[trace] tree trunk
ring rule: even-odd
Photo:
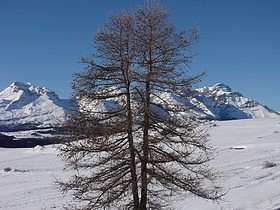
[[[132,126],[133,124],[131,106],[131,101],[130,94],[129,91],[127,95],[127,99],[128,123],[128,136],[130,155],[130,163],[131,177],[132,181],[131,184],[133,197],[133,201],[134,209],[137,210],[139,209],[139,202],[138,187],[137,183],[136,166],[135,156],[133,138],[133,133]]]
[[[143,143],[142,147],[143,153],[143,158],[141,168],[141,194],[140,209],[142,210],[146,210],[147,208],[147,197],[148,187],[147,170],[148,156],[149,142],[148,136],[149,126],[149,122],[150,102],[150,85],[149,81],[147,82],[146,83],[146,99],[144,107],[144,112],[143,139]]]

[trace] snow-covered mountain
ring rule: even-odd
[[[65,119],[65,113],[71,109],[70,100],[65,100],[61,99],[52,91],[44,87],[37,87],[29,83],[14,82],[0,93],[0,131],[9,130],[21,130],[33,128],[43,128],[56,126]],[[255,118],[275,117],[280,115],[280,114],[257,102],[244,97],[241,93],[236,92],[232,92],[230,87],[221,83],[219,83],[211,87],[205,87],[194,90],[194,94],[186,100],[179,97],[173,94],[166,93],[162,93],[162,96],[171,103],[184,103],[191,107],[193,112],[198,116],[202,118],[220,120]],[[110,100],[111,101],[104,101],[104,108],[115,106],[120,106],[119,102]],[[90,109],[98,109],[101,107],[97,106]]]
[[[201,116],[205,118],[219,120],[243,119],[250,118],[260,118],[275,117],[279,116],[279,113],[253,100],[248,99],[238,92],[232,92],[231,87],[221,83],[219,83],[211,87],[206,87],[200,88],[195,90],[194,94],[190,100],[191,103],[195,106],[194,109]]]
[[[14,82],[8,87],[0,92],[0,130],[10,130],[38,128],[42,128],[51,127],[55,126],[64,120],[66,112],[70,109],[70,105],[69,100],[64,100],[59,98],[56,93],[44,87],[37,87],[29,83]]]

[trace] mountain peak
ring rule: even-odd
[[[218,96],[232,93],[232,92],[231,88],[227,85],[223,83],[218,83],[210,87],[205,87],[197,89],[195,90],[203,94],[208,95],[214,95]]]
[[[227,85],[223,83],[216,83],[218,84],[213,85],[215,86],[209,87],[209,90],[213,91],[217,91],[230,92],[232,91],[230,87]]]
[[[15,81],[10,85],[10,87],[15,88],[20,88],[24,89],[29,88],[29,86],[33,85],[29,82],[26,83]]]
[[[44,87],[35,86],[30,83],[14,82],[12,84],[2,91],[0,91],[0,128],[4,126],[10,125],[14,125],[18,124],[25,125],[33,124],[40,127],[46,127],[54,125],[63,120],[65,116],[65,113],[69,110],[70,106],[69,101],[60,99],[56,93]]]
[[[205,87],[198,89],[196,89],[195,100],[194,100],[197,111],[208,118],[211,118],[221,120],[235,119],[254,118],[275,117],[280,115],[276,112],[268,108],[253,100],[248,99],[238,92],[232,92],[231,88],[223,83],[218,83],[210,87]]]
[[[4,90],[9,91],[16,93],[19,91],[26,92],[28,92],[30,94],[44,95],[48,93],[53,94],[51,95],[56,95],[55,92],[50,90],[45,87],[35,86],[32,83],[28,82],[26,83],[15,81],[9,87]]]

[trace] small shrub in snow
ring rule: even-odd
[[[4,167],[4,172],[8,172],[12,170],[10,167],[6,167],[5,169]]]
[[[273,161],[265,161],[264,166],[264,168],[269,168],[277,166],[277,164]]]
[[[214,127],[219,126],[215,123],[213,123],[212,126]]]
[[[5,173],[6,172],[11,172],[9,171],[16,172],[25,172],[28,170],[14,169],[9,168],[11,167],[7,167],[3,169]]]

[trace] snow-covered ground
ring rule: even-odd
[[[215,203],[190,196],[177,202],[177,206],[182,210],[190,209],[195,210],[223,209],[246,210],[250,209],[273,210],[280,209],[280,118],[267,118],[263,119],[251,119],[230,121],[214,122],[215,126],[211,129],[211,137],[212,143],[218,152],[217,157],[210,163],[214,168],[221,172],[220,184],[228,192],[224,197],[222,202]],[[0,209],[13,210],[62,209],[63,201],[67,200],[65,199],[56,188],[54,183],[55,177],[66,177],[70,174],[62,171],[64,163],[57,158],[57,151],[52,145],[44,147],[13,149],[0,148]],[[274,167],[269,167],[269,163]]]
[[[220,184],[229,192],[224,196],[223,201],[218,204],[200,199],[195,198],[187,199],[181,203],[182,209],[219,209],[242,210],[273,210],[280,209],[280,118],[270,118],[262,119],[252,119],[229,121],[215,122],[217,126],[211,132],[212,136],[211,138],[213,143],[219,152],[216,159],[210,164],[221,172]],[[268,163],[276,164],[276,166],[267,168]]]

